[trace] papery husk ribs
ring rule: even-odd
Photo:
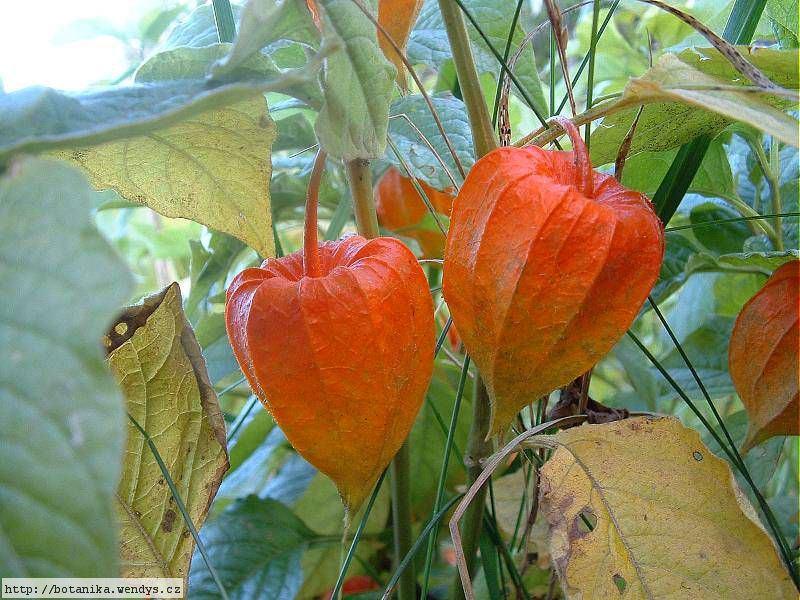
[[[465,347],[483,375],[492,404],[490,435],[501,433],[523,407],[586,372],[613,347],[633,321],[658,276],[664,250],[663,227],[646,196],[625,188],[610,176],[593,171],[579,134],[571,136],[579,154],[535,148],[498,148],[479,160],[472,168],[454,203],[445,251],[443,292]]]

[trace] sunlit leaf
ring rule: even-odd
[[[622,140],[627,133],[638,109],[627,106],[647,103],[639,121],[631,147],[631,155],[644,151],[661,151],[674,148],[700,135],[715,135],[733,121],[745,122],[789,144],[797,144],[797,121],[775,106],[791,106],[791,101],[770,96],[719,88],[734,85],[751,84],[712,48],[692,48],[677,55],[665,54],[644,76],[630,80],[621,99],[605,110],[615,113],[605,118],[592,137],[591,152],[593,163],[597,165],[613,162]],[[777,84],[787,89],[798,89],[797,52],[758,48],[747,54],[747,58]]]
[[[648,599],[678,594],[682,598],[796,598],[796,590],[778,556],[776,548],[759,523],[753,509],[736,485],[729,466],[707,449],[696,432],[686,428],[673,418],[637,418],[601,425],[584,425],[541,440],[557,450],[542,470],[541,510],[549,525],[551,552],[567,597]]]
[[[120,141],[76,150],[62,154],[84,168],[97,188],[113,188],[127,199],[145,204],[167,216],[188,218],[242,240],[265,257],[274,253],[269,205],[270,149],[276,131],[262,96],[188,118],[170,127]],[[220,54],[217,46],[196,49],[182,48],[157,55],[139,69],[137,80],[150,83],[182,78],[190,81],[203,76],[208,66]]]
[[[113,505],[125,428],[121,397],[103,363],[100,339],[119,306],[125,302],[133,285],[127,268],[97,231],[88,217],[96,199],[82,174],[63,163],[33,159],[13,163],[0,182],[0,344],[3,349],[0,365],[0,420],[3,424],[3,440],[0,449],[0,569],[4,576],[29,577],[105,577],[118,572],[117,533]]]
[[[200,528],[228,464],[224,423],[215,394],[208,379],[200,348],[182,311],[180,291],[176,283],[163,291],[126,310],[109,333],[110,345],[109,364],[125,397],[129,414],[151,435],[195,526]],[[117,494],[117,510],[122,524],[121,543],[122,573],[129,577],[187,577],[194,542],[154,456],[140,432],[129,423],[127,447]]]

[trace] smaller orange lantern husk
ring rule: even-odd
[[[410,178],[404,176],[394,167],[390,167],[379,180],[375,188],[376,210],[379,222],[385,229],[397,234],[415,239],[419,244],[425,258],[442,258],[445,241],[445,236],[430,219],[425,222],[430,213]],[[454,197],[452,190],[438,191],[420,180],[417,180],[435,211],[449,217]]]
[[[794,260],[779,267],[759,291],[745,305],[736,319],[729,345],[729,371],[735,387],[749,416],[749,426],[743,449],[745,451],[771,437],[778,435],[800,435],[800,405],[799,398],[800,378],[798,366],[800,339],[798,323],[800,312],[800,260]]]

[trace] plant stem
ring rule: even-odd
[[[410,461],[408,441],[403,444],[390,465],[391,491],[393,511],[393,520],[395,567],[399,566],[400,561],[410,551],[412,544],[410,497]],[[401,576],[398,583],[398,600],[416,600],[416,579],[412,562]]]
[[[319,277],[321,273],[318,237],[318,202],[319,190],[326,159],[326,152],[320,148],[317,153],[312,168],[307,191],[305,210],[304,239],[303,259],[305,275],[311,277]]]
[[[481,461],[493,453],[493,443],[486,440],[489,428],[490,408],[488,393],[481,378],[476,378],[473,405],[473,418],[468,437],[466,452],[467,478],[469,488],[477,479],[483,469]],[[462,521],[462,545],[470,576],[474,575],[476,553],[481,530],[488,486],[482,486],[472,501]],[[455,600],[465,598],[460,576],[456,573],[451,596]]]
[[[460,9],[453,0],[439,0],[440,11],[446,28],[461,92],[468,113],[476,154],[479,158],[499,146],[493,134],[492,124],[475,65],[464,18]]]
[[[478,159],[499,146],[494,134],[492,124],[475,65],[463,14],[454,0],[439,0],[439,6],[447,32],[460,87],[470,123],[476,155]],[[468,485],[472,485],[482,471],[481,461],[490,455],[493,449],[492,443],[486,440],[489,431],[490,409],[488,394],[481,378],[476,377],[472,421],[466,449],[466,461],[468,468]],[[465,514],[462,537],[464,554],[469,574],[473,572],[485,505],[486,486],[483,486]],[[456,599],[465,597],[460,578],[457,573],[453,585],[452,597]]]
[[[410,457],[408,440],[406,440],[395,456],[390,466],[391,496],[393,515],[394,547],[395,560],[397,565],[411,548],[412,540],[410,498]],[[346,162],[346,170],[352,196],[358,233],[368,239],[378,237],[379,231],[373,194],[371,173],[368,160],[356,159]],[[412,568],[408,568],[400,578],[398,588],[398,600],[416,600],[416,579]]]
[[[379,231],[373,195],[371,172],[369,168],[369,161],[361,159],[356,159],[346,162],[345,166],[353,200],[354,211],[357,229],[360,235],[368,239],[379,236]]]

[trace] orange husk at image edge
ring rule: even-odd
[[[305,275],[302,252],[265,260],[260,268],[249,268],[237,275],[227,291],[226,324],[234,354],[255,393],[274,418],[294,448],[316,468],[334,480],[349,514],[357,510],[408,434],[421,405],[432,374],[435,337],[432,300],[425,275],[410,249],[394,238],[367,239],[353,236],[319,245],[319,275]]]
[[[743,449],[744,451],[775,435],[800,435],[800,403],[799,399],[800,378],[798,364],[800,337],[798,322],[800,315],[800,260],[793,260],[777,269],[758,292],[745,304],[735,322],[729,345],[729,371],[735,387],[746,409],[750,422]]]
[[[631,325],[658,276],[664,252],[663,226],[645,195],[626,189],[610,176],[593,171],[583,144],[573,125],[573,144],[579,152],[548,151],[537,147],[496,149],[477,161],[454,201],[444,256],[443,293],[466,350],[477,365],[486,384],[492,406],[490,435],[502,433],[521,408],[586,372],[613,347]]]

